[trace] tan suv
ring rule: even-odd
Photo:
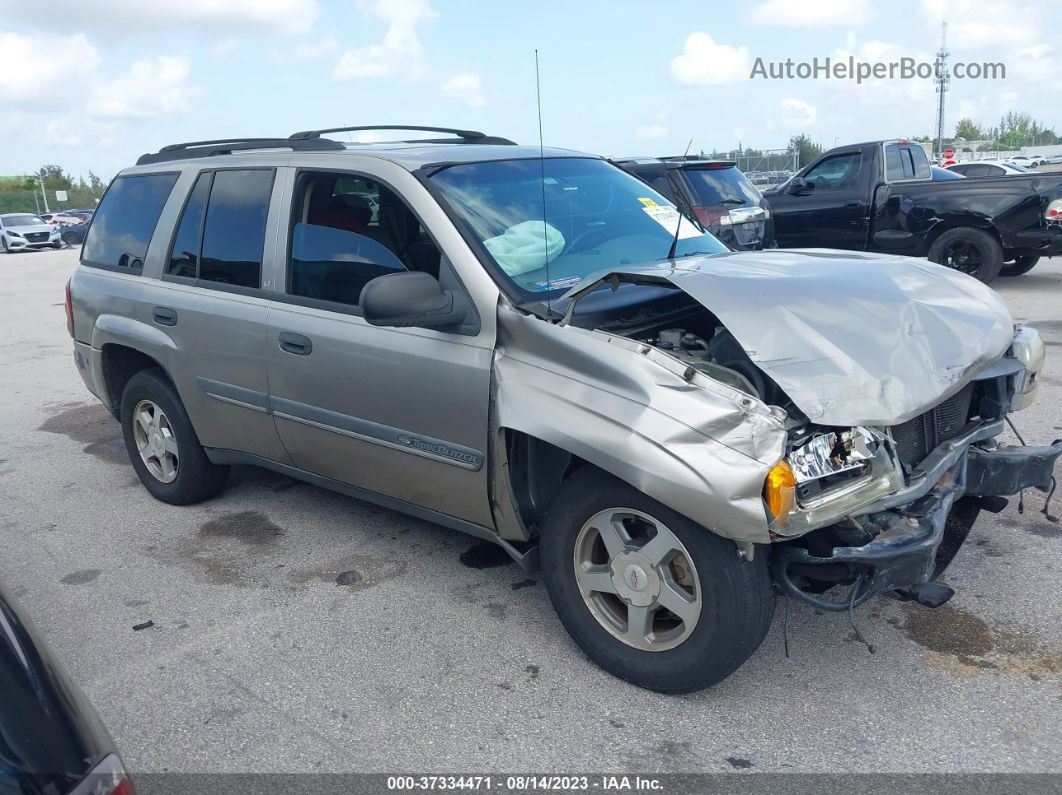
[[[577,643],[602,667],[641,686],[667,692],[693,691],[724,679],[754,652],[769,627],[777,590],[830,609],[849,609],[884,591],[898,591],[929,606],[945,601],[951,590],[935,582],[982,507],[999,509],[1000,495],[1047,484],[1062,447],[997,447],[1007,413],[1031,403],[1045,350],[1034,329],[1015,327],[1000,297],[970,277],[922,260],[828,251],[732,252],[650,187],[603,159],[566,150],[530,148],[471,131],[430,128],[432,140],[350,145],[313,130],[287,138],[199,142],[169,146],[117,175],[100,203],[69,286],[68,306],[75,360],[85,383],[121,421],[130,458],[146,488],[158,499],[181,505],[217,496],[233,462],[255,464],[412,514],[499,544],[527,569],[541,567],[559,617]]]

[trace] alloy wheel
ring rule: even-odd
[[[136,406],[133,412],[133,434],[135,443],[144,464],[153,477],[163,483],[171,483],[177,478],[179,463],[177,441],[171,424],[165,414],[157,404],[149,400],[142,400]]]
[[[944,251],[943,264],[966,274],[973,275],[979,271],[983,263],[982,255],[978,247],[962,240],[956,240],[948,245]]]
[[[627,508],[612,508],[597,513],[584,524],[576,539],[574,554],[575,577],[581,594],[589,610],[605,629],[625,644],[644,651],[664,651],[682,644],[695,629],[702,610],[702,598],[696,569],[688,552],[678,537],[660,521],[643,512]]]

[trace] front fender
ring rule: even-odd
[[[784,454],[785,431],[780,420],[758,401],[737,400],[686,381],[649,357],[612,343],[609,336],[568,326],[560,327],[532,317],[503,313],[500,319],[500,344],[494,360],[495,408],[498,425],[538,438],[587,461],[722,536],[742,542],[769,543],[768,521],[761,495],[766,473]]]

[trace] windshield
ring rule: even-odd
[[[678,226],[680,237],[675,247],[675,257],[697,253],[712,254],[728,251],[726,246],[685,218],[681,218],[672,203],[641,181],[603,160],[584,158],[555,158],[460,164],[443,168],[430,178],[459,224],[465,228],[496,277],[528,299],[542,299],[570,288],[592,273],[616,267],[666,260]]]
[[[725,168],[683,168],[682,172],[688,181],[699,205],[759,206],[761,196],[745,175],[735,167]]]
[[[41,225],[45,223],[41,218],[35,215],[27,214],[21,214],[19,215],[8,215],[3,217],[3,225],[7,227],[19,227]]]

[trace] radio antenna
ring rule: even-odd
[[[674,258],[675,253],[683,219],[683,199],[681,198],[681,192],[676,192],[676,202],[678,218],[674,235],[668,252],[667,259],[670,260]],[[691,147],[693,139],[691,138],[681,159],[685,161]]]
[[[549,249],[546,216],[546,195],[544,150],[542,116],[540,75],[539,64],[539,55],[537,47],[534,51],[537,110],[540,156],[540,180],[543,221],[543,238],[544,248],[547,316],[552,320],[552,312],[550,294],[552,288],[549,270]]]

